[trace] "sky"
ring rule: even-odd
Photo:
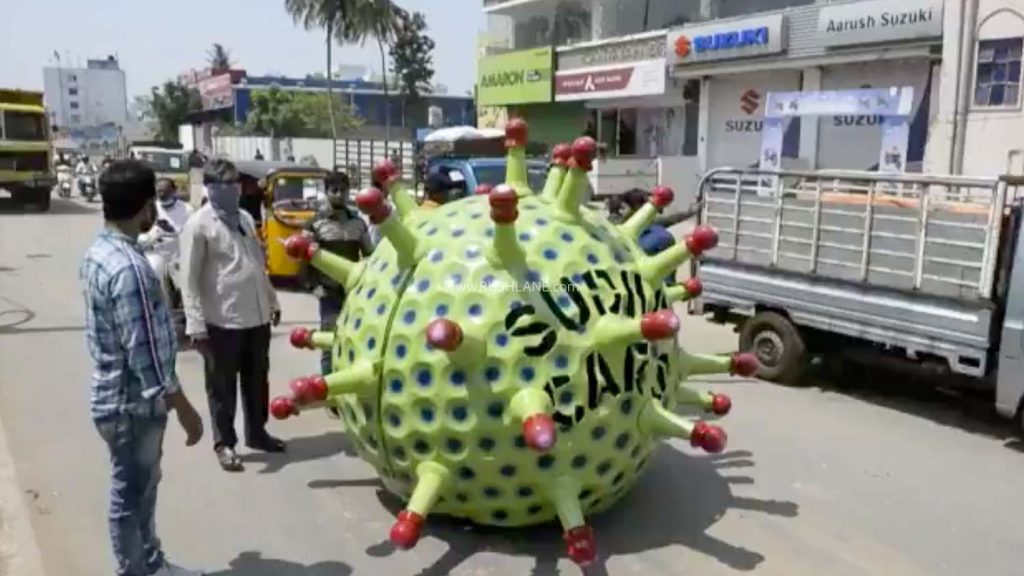
[[[237,66],[254,75],[277,74],[300,77],[325,69],[324,32],[308,32],[294,23],[284,9],[284,0],[3,0],[4,32],[0,36],[0,87],[42,90],[42,67],[55,64],[54,51],[58,51],[66,66],[115,53],[126,73],[129,98],[148,92],[151,86],[176,77],[185,70],[205,67],[207,50],[215,41],[227,46]],[[392,0],[399,6],[426,14],[429,35],[435,40],[434,60],[435,82],[448,86],[451,94],[464,94],[473,88],[477,35],[485,24],[481,0]],[[380,71],[380,59],[375,42],[364,46],[335,47],[334,62],[367,66],[371,70]]]

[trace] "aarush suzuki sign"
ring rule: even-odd
[[[727,23],[685,27],[671,31],[667,38],[668,61],[671,65],[730,59],[734,59],[780,53],[785,49],[785,19],[781,13],[771,16],[733,21]]]
[[[818,37],[823,46],[844,46],[930,38],[941,39],[943,30],[943,0],[902,0],[898,2],[874,0],[866,2],[822,6],[818,26]]]
[[[524,51],[507,53],[481,58],[478,69],[477,89],[478,105],[485,106],[530,103],[550,102],[552,94],[553,49],[549,47]]]

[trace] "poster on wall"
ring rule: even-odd
[[[909,135],[909,124],[907,116],[891,116],[884,118],[881,152],[879,163],[879,172],[902,173],[906,170]]]
[[[780,168],[781,164],[783,141],[787,120],[783,118],[766,118],[763,123],[762,140],[759,163],[759,167],[763,170],[776,170]]]

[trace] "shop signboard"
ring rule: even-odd
[[[890,0],[872,0],[864,2],[824,5],[820,11],[817,35],[821,44],[827,47],[847,46],[919,39],[941,38],[943,30],[943,0],[903,0],[894,3]]]
[[[666,64],[664,59],[622,65],[570,71],[557,73],[555,83],[555,101],[568,101],[627,97],[664,94],[666,87]]]
[[[477,92],[477,106],[498,106],[502,105],[550,102],[552,97],[553,61],[553,51],[551,47],[541,48],[482,57],[478,65]]]
[[[207,77],[198,81],[197,88],[201,98],[204,110],[213,110],[234,106],[232,77],[230,73],[225,73],[219,75]]]
[[[683,65],[703,62],[753,57],[782,53],[786,47],[785,17],[781,14],[738,20],[733,20],[724,23],[688,26],[672,30],[667,34],[666,51],[669,65]]]
[[[608,42],[596,45],[580,47],[570,47],[559,50],[557,57],[557,70],[562,71],[618,64],[624,64],[661,59],[666,57],[666,45],[664,33],[651,37],[626,41]]]

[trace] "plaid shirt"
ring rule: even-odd
[[[164,397],[181,389],[174,369],[177,349],[176,333],[157,278],[136,241],[118,232],[103,230],[86,253],[80,271],[85,296],[88,346],[95,368],[92,380],[90,400],[92,416],[97,421],[125,414],[147,417],[161,416],[167,413]]]

